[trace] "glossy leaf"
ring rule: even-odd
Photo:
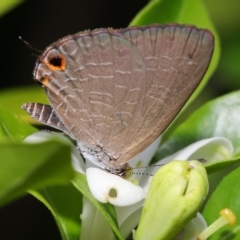
[[[80,233],[81,229],[81,223],[80,216],[82,212],[82,195],[71,183],[67,183],[69,184],[59,186],[55,186],[42,188],[38,190],[29,192],[46,205],[46,207],[50,210],[54,217],[57,224],[63,240],[79,240]]]
[[[237,221],[235,225],[231,226],[226,226],[222,228],[212,235],[209,239],[212,240],[216,240],[223,239],[227,240],[240,239],[240,233],[238,230],[240,226],[240,221],[239,223],[240,215],[240,206],[239,204],[240,200],[239,189],[239,185],[240,167],[234,170],[226,176],[225,176],[211,196],[204,209],[203,214],[208,224],[209,225],[215,221],[220,216],[219,213],[222,209],[227,208],[231,209],[237,217]]]
[[[19,116],[24,120],[31,123],[38,123],[30,117],[22,108],[21,110],[21,106],[23,103],[32,102],[39,102],[48,104],[49,103],[47,99],[47,97],[43,89],[38,86],[29,86],[25,87],[21,87],[1,90],[0,92],[0,104],[5,107],[9,111]],[[11,99],[11,101],[8,100]]]
[[[234,149],[233,155],[237,155],[240,154],[240,144],[239,146],[240,132],[240,91],[237,91],[211,101],[206,104],[195,112],[182,124],[177,128],[166,142],[163,143],[158,150],[155,156],[156,160],[160,159],[164,156],[167,156],[187,146],[192,143],[202,139],[216,136],[220,137],[224,137],[231,141],[233,145]]]
[[[24,1],[22,0],[1,0],[0,3],[0,16],[3,15],[18,5]]]
[[[68,183],[74,174],[71,164],[71,147],[70,145],[56,139],[56,140],[47,141],[43,143],[33,144],[5,143],[0,145],[0,167],[0,205],[3,205],[12,200],[26,193],[27,190],[32,189],[36,189],[45,186]]]
[[[19,118],[10,113],[10,112],[0,105],[0,138],[5,139],[10,139],[14,141],[21,141],[29,135],[37,131],[35,128],[24,122]]]

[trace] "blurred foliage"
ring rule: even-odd
[[[0,3],[0,16],[4,15],[6,13],[11,10],[15,7],[22,3],[25,0],[1,0]]]
[[[240,1],[236,0],[231,0],[227,1],[221,0],[217,1],[211,0],[204,0],[207,9],[220,37],[221,43],[221,49],[222,49],[220,61],[217,69],[211,82],[210,83],[212,87],[208,90],[212,91],[213,98],[216,94],[220,95],[224,93],[239,89],[240,87],[240,36],[240,16],[239,12],[240,6]],[[216,84],[219,92],[215,94]]]
[[[29,116],[22,108],[21,110],[21,106],[23,103],[32,102],[36,102],[43,103],[47,104],[48,102],[47,97],[43,89],[37,85],[35,86],[22,87],[6,89],[0,91],[0,104],[6,108],[11,112],[19,116],[24,120],[26,120],[31,123],[36,123],[36,121]],[[8,100],[11,99],[11,101]]]

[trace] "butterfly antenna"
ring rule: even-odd
[[[35,48],[28,42],[24,40],[20,35],[19,38],[26,46],[35,51],[39,53],[42,53],[42,51]]]

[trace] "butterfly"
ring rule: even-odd
[[[85,31],[64,37],[47,47],[43,54],[38,58],[34,72],[34,79],[43,86],[51,105],[36,103],[25,103],[22,107],[35,119],[39,122],[60,130],[76,141],[80,152],[86,161],[90,161],[111,173],[121,176],[125,176],[128,166],[128,162],[152,143],[167,127],[179,112],[200,82],[209,66],[212,57],[214,46],[214,36],[210,31],[187,25],[172,24],[162,25],[155,24],[143,27],[132,27],[117,30],[110,28],[97,29],[92,31]]]

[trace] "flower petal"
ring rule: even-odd
[[[183,231],[184,231],[184,239],[192,240],[196,240],[198,236],[207,226],[206,222],[202,215],[199,213],[197,213],[197,216],[188,223],[190,224],[186,225],[186,226]]]
[[[81,227],[81,235],[80,239],[83,240],[95,240],[99,238],[100,235],[102,239],[109,239],[113,238],[113,234],[111,229],[109,225],[97,208],[85,197],[83,197],[83,211],[81,215],[82,224]]]
[[[141,214],[142,213],[143,201],[141,201],[133,205],[125,207],[119,207],[117,206],[115,207],[117,215],[118,223],[121,234],[122,235],[124,239],[126,239],[135,227],[138,225]]]
[[[82,157],[77,149],[73,149],[71,155],[72,161],[72,165],[75,171],[79,172],[83,174],[85,174],[86,170],[86,167]]]
[[[32,134],[25,138],[26,139],[22,142],[27,143],[37,143],[46,141],[53,138],[54,137],[56,136],[48,132],[40,131],[41,132],[37,132]]]
[[[85,174],[85,164],[80,154],[76,148],[74,148],[74,146],[70,140],[66,137],[58,133],[52,133],[46,132],[40,131],[42,132],[37,132],[30,135],[22,142],[26,143],[31,144],[43,142],[52,139],[56,139],[56,138],[68,143],[69,144],[73,146],[73,150],[71,154],[72,160],[72,165],[75,170],[81,173]]]
[[[94,197],[99,201],[103,203],[109,202],[114,205],[119,206],[126,206],[134,204],[140,201],[145,198],[146,193],[141,187],[137,186],[126,180],[120,177],[106,172],[97,168],[87,168],[86,173],[87,179],[90,190]]]
[[[182,160],[195,159],[206,158],[208,161],[213,160],[217,160],[224,159],[232,155],[233,150],[233,146],[231,142],[227,139],[223,137],[214,137],[212,138],[204,139],[196,142],[177,152],[176,153],[165,158],[156,163],[157,164],[165,164],[173,160],[174,159]]]
[[[148,146],[145,150],[135,157],[129,161],[129,165],[133,168],[136,168],[140,166],[144,166],[144,167],[148,165],[155,153],[159,146],[161,139],[161,137],[158,137],[152,144]]]

